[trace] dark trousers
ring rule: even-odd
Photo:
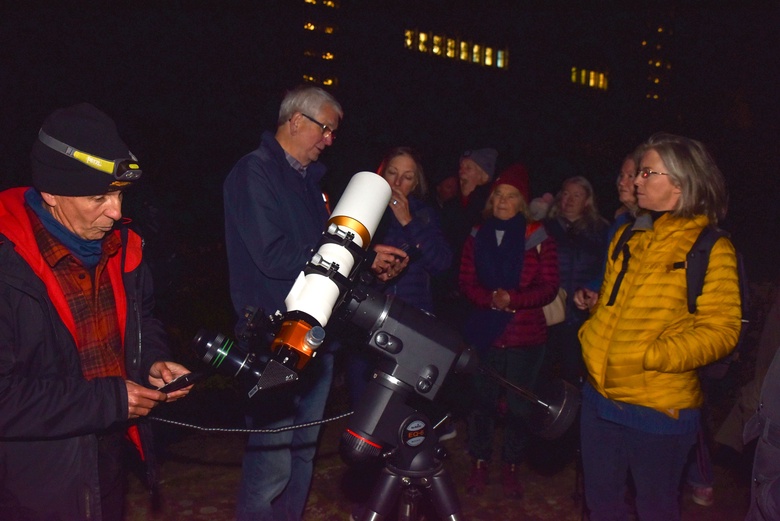
[[[126,455],[129,443],[123,429],[99,435],[98,440],[98,467],[101,499],[102,521],[122,521],[124,512],[124,501],[127,483],[126,476]]]
[[[476,458],[490,461],[492,457],[497,408],[501,389],[498,383],[486,376],[480,374],[473,377],[473,383],[476,396],[475,410],[470,414],[468,447],[471,455]],[[535,386],[544,356],[545,345],[528,347],[514,348],[490,348],[485,359],[482,363],[488,366],[515,384],[530,390]],[[531,403],[511,391],[506,393],[507,411],[501,459],[505,463],[516,464],[522,462],[530,436],[526,422]]]
[[[571,323],[566,322],[548,327],[547,352],[544,363],[543,374],[548,378],[559,377],[579,387],[586,372],[582,356],[582,349],[578,337],[578,332],[583,322],[576,321]]]
[[[652,434],[604,420],[597,416],[595,406],[586,400],[583,404],[581,414],[581,440],[585,495],[591,521],[627,521],[631,519],[629,507],[626,502],[627,478],[630,470],[636,489],[636,508],[640,521],[680,521],[679,488],[688,453],[696,440],[696,432],[684,434]]]

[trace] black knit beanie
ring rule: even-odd
[[[70,107],[56,110],[46,118],[40,129],[47,135],[85,153],[110,161],[134,158],[126,145],[119,136],[114,121],[104,113],[89,103],[81,103]],[[38,138],[33,145],[31,155],[32,176],[34,188],[55,195],[78,196],[102,195],[109,191],[127,188],[132,182],[116,180],[113,175],[97,170],[78,160],[47,146]]]

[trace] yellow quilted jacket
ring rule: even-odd
[[[688,252],[708,220],[705,216],[679,218],[664,214],[653,223],[647,215],[640,216],[634,225],[635,231],[628,242],[629,256],[627,267],[621,281],[619,275],[624,263],[623,252],[613,261],[611,253],[622,231],[618,231],[612,241],[598,303],[579,331],[584,360],[589,373],[589,380],[598,392],[610,399],[652,408],[676,418],[680,409],[700,407],[703,400],[696,369],[727,355],[736,345],[741,326],[741,311],[735,250],[728,238],[720,238],[713,246],[701,296],[697,300],[696,313],[690,314],[687,308],[687,288],[684,267],[674,267],[674,263],[684,263]],[[608,301],[616,290],[614,304]]]

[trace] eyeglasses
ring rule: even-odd
[[[99,171],[113,176],[115,180],[122,181],[134,181],[140,178],[143,172],[134,157],[110,160],[104,159],[94,155],[88,154],[50,136],[40,128],[38,136],[39,140],[45,145],[54,150],[70,157],[90,167]]]
[[[335,131],[328,126],[322,123],[310,116],[304,113],[301,113],[303,116],[320,127],[322,132],[322,137],[325,139],[332,138],[330,139],[335,140],[336,136],[335,135]]]
[[[650,175],[669,175],[671,174],[660,172],[654,171],[648,167],[644,167],[637,170],[636,175],[638,177],[640,177],[644,179],[648,178]]]

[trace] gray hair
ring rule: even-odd
[[[703,144],[696,140],[659,131],[640,146],[641,155],[653,149],[660,157],[668,170],[669,178],[682,191],[676,206],[671,212],[672,215],[683,217],[692,217],[696,215],[706,215],[714,225],[724,218],[727,210],[728,202],[728,195],[724,176]]]
[[[302,85],[288,92],[281,103],[279,112],[278,125],[280,126],[289,121],[296,112],[300,112],[313,117],[326,105],[332,106],[338,114],[339,118],[343,118],[343,109],[337,100],[329,93],[318,87],[307,85]]]

